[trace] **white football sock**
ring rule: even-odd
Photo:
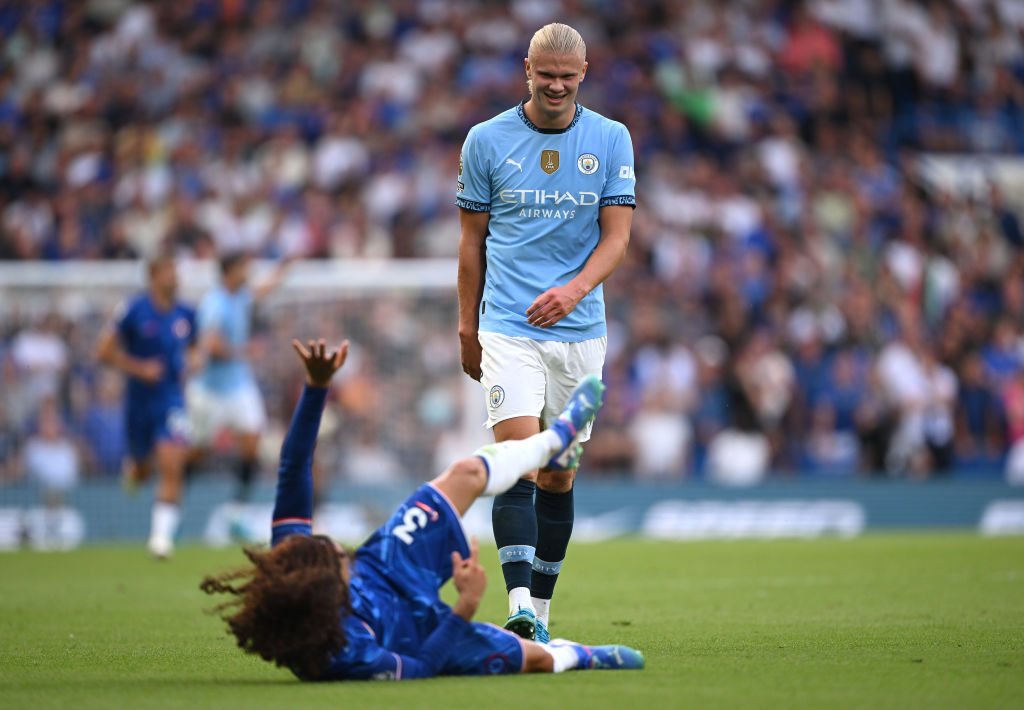
[[[484,460],[488,470],[488,480],[483,495],[497,495],[508,490],[525,474],[545,466],[554,454],[564,446],[558,434],[552,430],[546,430],[522,440],[510,440],[481,447],[473,454]]]
[[[539,646],[551,655],[554,662],[553,672],[558,673],[577,668],[579,663],[579,656],[574,648],[568,645],[563,645],[553,646],[541,644]]]
[[[180,516],[180,509],[178,505],[161,501],[157,501],[153,504],[151,516],[151,538],[173,541],[178,527]]]
[[[512,615],[522,608],[534,611],[529,588],[523,587],[515,587],[508,592],[509,598],[509,615]]]
[[[532,597],[532,602],[538,621],[542,622],[545,626],[549,626],[550,599],[543,599]]]

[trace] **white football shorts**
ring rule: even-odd
[[[506,419],[522,416],[540,417],[546,429],[555,420],[565,407],[572,391],[585,376],[592,374],[601,378],[608,340],[604,336],[580,342],[544,341],[480,331],[479,338],[482,348],[481,381],[487,400],[488,419],[484,424],[489,428]],[[590,437],[592,424],[588,424],[579,441],[587,441]]]
[[[225,429],[237,433],[254,434],[263,432],[266,424],[266,415],[262,396],[254,381],[232,391],[223,393],[209,390],[197,380],[191,380],[186,389],[186,402],[189,424],[189,440],[192,445],[202,448],[210,444],[219,432]]]

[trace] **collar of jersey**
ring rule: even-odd
[[[517,114],[527,127],[536,132],[544,134],[560,134],[565,133],[572,129],[580,119],[583,109],[581,105],[577,103],[575,113],[572,121],[565,129],[547,129],[538,127],[527,117],[524,107],[526,102],[524,99],[516,108]]]

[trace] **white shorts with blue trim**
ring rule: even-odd
[[[523,416],[539,417],[546,429],[555,420],[565,407],[572,391],[583,378],[591,374],[601,377],[607,346],[607,336],[576,342],[543,341],[488,332],[479,332],[479,340],[482,348],[481,381],[487,400],[488,418],[484,426],[491,427],[503,420]],[[580,441],[587,441],[590,437],[592,426],[590,422],[583,432]]]

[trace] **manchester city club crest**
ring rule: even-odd
[[[491,408],[496,408],[501,405],[504,400],[505,394],[503,388],[495,384],[489,391],[489,401]]]
[[[579,156],[577,164],[580,172],[587,175],[591,175],[597,171],[599,167],[599,163],[598,159],[594,154],[586,153]]]
[[[549,175],[554,173],[559,167],[559,152],[556,150],[543,150],[541,154],[540,165],[543,171]]]

